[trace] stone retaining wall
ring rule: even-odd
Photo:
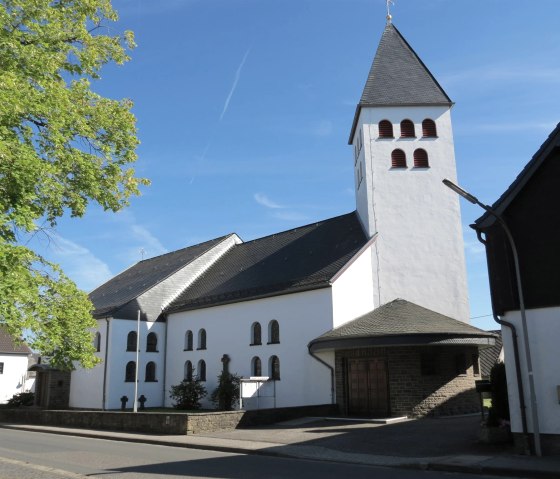
[[[174,435],[183,434],[193,434],[270,424],[296,418],[308,416],[325,416],[337,414],[337,405],[320,405],[300,407],[268,409],[247,411],[226,411],[191,413],[165,412],[140,412],[65,410],[43,410],[34,408],[0,409],[0,423],[10,423],[44,425],[64,427]]]

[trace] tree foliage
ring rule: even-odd
[[[195,410],[200,409],[201,405],[200,402],[207,394],[207,390],[198,377],[195,376],[192,381],[184,380],[180,383],[176,385],[172,385],[170,391],[170,397],[174,402],[173,406],[177,409],[186,410]]]
[[[211,401],[215,404],[218,409],[228,411],[233,410],[234,406],[238,403],[240,396],[240,389],[241,377],[236,374],[232,374],[227,371],[223,371],[218,377],[218,385],[211,395]]]
[[[50,356],[56,366],[70,368],[75,360],[87,367],[96,363],[90,329],[96,325],[91,315],[92,306],[87,297],[59,268],[38,255],[27,246],[28,239],[46,226],[53,228],[61,216],[82,217],[89,203],[94,203],[109,211],[117,211],[127,205],[130,197],[139,193],[139,185],[148,181],[136,177],[131,165],[136,159],[137,136],[131,101],[104,98],[92,90],[92,85],[100,76],[100,68],[107,63],[122,64],[128,60],[127,51],[135,46],[131,31],[120,35],[108,35],[108,23],[118,20],[109,0],[0,0],[0,324],[5,324],[11,334],[20,338],[25,332],[32,347]]]

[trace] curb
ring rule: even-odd
[[[284,453],[273,448],[253,449],[233,446],[206,444],[198,444],[170,441],[164,441],[147,437],[133,437],[113,436],[88,432],[48,429],[50,428],[40,429],[26,425],[8,425],[0,424],[0,428],[4,429],[19,430],[30,432],[37,432],[104,440],[111,440],[123,442],[140,443],[155,445],[238,454],[250,454],[264,456],[284,458],[295,458],[303,460],[351,464],[358,464],[372,467],[395,468],[413,470],[462,473],[478,475],[506,476],[511,477],[533,479],[558,479],[559,475],[558,471],[543,471],[532,469],[517,469],[505,467],[496,467],[484,465],[465,465],[434,462],[410,462],[399,464],[395,463],[391,464],[382,462],[351,460],[342,456],[332,457],[319,457],[302,454]]]

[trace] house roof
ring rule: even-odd
[[[332,279],[368,242],[355,212],[348,214],[243,243],[234,246],[176,299],[165,311],[170,312],[194,309],[324,287],[329,286]]]
[[[24,343],[17,342],[7,331],[4,327],[0,326],[0,354],[31,354],[32,352],[30,348]]]
[[[402,299],[396,299],[356,319],[325,333],[312,341],[310,345],[311,350],[347,348],[352,347],[361,347],[377,345],[409,345],[432,344],[493,344],[494,335],[462,322]]]
[[[495,344],[489,348],[481,349],[479,356],[481,369],[482,377],[490,377],[491,370],[494,365],[499,361],[503,346],[502,336],[500,330],[489,331],[496,335]]]
[[[509,187],[491,207],[497,213],[501,215],[521,191],[527,183],[554,149],[560,148],[560,122],[527,164]],[[493,225],[496,220],[494,216],[486,212],[486,213],[477,219],[474,225],[470,225],[475,229],[485,229]]]
[[[383,33],[360,100],[357,107],[349,141],[351,145],[359,115],[362,107],[437,105],[452,106],[452,101],[416,53],[393,24],[388,22]]]
[[[106,316],[135,299],[205,253],[228,236],[223,236],[218,238],[145,260],[139,262],[113,278],[90,293],[89,297],[94,306],[94,317],[101,317]]]

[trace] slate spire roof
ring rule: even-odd
[[[351,144],[358,119],[362,107],[398,106],[443,105],[452,106],[451,100],[416,53],[393,24],[388,22],[383,33],[360,100],[357,107],[349,142]]]

